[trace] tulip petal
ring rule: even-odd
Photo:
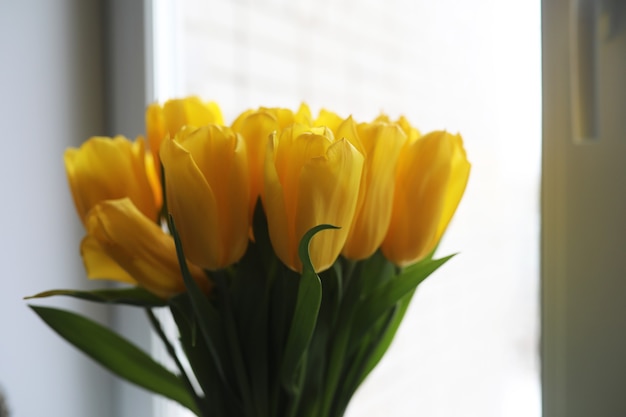
[[[453,143],[453,153],[451,157],[451,174],[441,216],[441,218],[435,239],[438,242],[447,228],[450,221],[453,216],[464,193],[468,181],[471,166],[467,159],[462,139],[460,135],[455,135],[450,138]]]
[[[462,195],[469,171],[469,165],[465,158],[464,152],[459,153],[458,149],[459,139],[446,132],[433,132],[408,145],[400,159],[397,175],[392,218],[387,235],[382,245],[383,252],[387,258],[398,265],[403,266],[419,261],[434,249],[447,225]],[[459,167],[453,171],[453,165]]]
[[[314,122],[314,126],[325,126],[329,128],[336,133],[339,127],[344,120],[340,116],[335,113],[325,109],[321,109],[317,118]]]
[[[263,172],[268,140],[271,134],[279,128],[277,119],[271,113],[259,111],[247,114],[244,119],[238,121],[236,130],[244,139],[246,144],[248,159],[248,166],[250,182],[249,214],[251,220],[255,205],[262,192],[263,186]]]
[[[163,108],[165,123],[165,130],[172,137],[185,125],[200,127],[210,124],[216,124],[223,125],[223,117],[219,107],[215,102],[206,103],[202,102],[198,97],[193,96],[182,99],[169,100],[164,104]]]
[[[103,260],[108,256],[141,286],[162,298],[168,298],[185,290],[177,258],[173,239],[158,226],[140,212],[129,199],[125,199],[105,201],[97,205],[89,212],[87,226],[89,235],[84,246],[87,249],[102,249],[105,255],[94,255],[93,261]],[[114,270],[111,265],[93,264],[95,269],[90,271],[88,263],[88,274],[94,276]],[[193,276],[206,288],[208,282],[202,270],[194,265],[192,269]]]
[[[285,193],[279,177],[275,162],[278,140],[276,133],[274,133],[268,142],[268,146],[264,171],[264,187],[262,195],[262,200],[265,213],[268,222],[270,238],[275,252],[281,261],[292,269],[296,269],[295,255],[291,244],[292,230],[289,226],[289,218],[287,214],[285,199]]]
[[[159,152],[162,141],[164,140],[166,135],[165,124],[165,120],[162,107],[155,102],[147,107],[145,116],[146,134],[151,152],[154,159],[154,172],[160,180],[160,165]]]
[[[94,137],[87,141],[78,149],[68,149],[65,153],[64,158],[68,179],[77,211],[84,224],[87,213],[92,207],[101,201],[129,197],[141,212],[152,219],[156,219],[158,210],[155,204],[156,198],[147,175],[146,164],[146,156],[143,138],[138,138],[133,144],[123,137],[119,136],[113,139],[102,137]]]
[[[208,269],[214,269],[220,262],[222,250],[219,239],[219,232],[217,203],[212,190],[188,151],[175,141],[169,140],[164,142],[161,151],[161,159],[165,170],[166,194],[168,209],[174,218],[178,229],[186,256],[194,263]]]
[[[82,240],[80,249],[84,265],[89,279],[108,279],[131,284],[137,284],[134,278],[127,272],[112,258],[108,254],[98,240],[93,236],[88,235]]]
[[[394,184],[398,157],[406,141],[406,137],[402,130],[397,125],[378,123],[365,125],[361,127],[359,136],[366,150],[366,156],[357,209],[343,253],[347,258],[356,260],[370,257],[378,248],[385,237],[391,219],[394,191],[394,187],[389,185]]]
[[[294,122],[300,124],[310,126],[312,125],[312,119],[311,112],[309,106],[305,103],[301,103],[300,107],[294,116]]]
[[[174,141],[165,142],[162,155],[166,176],[168,207],[176,222],[185,251],[192,261],[208,269],[219,269],[238,261],[244,253],[247,246],[250,220],[249,213],[249,196],[248,163],[244,141],[227,127],[211,125],[193,130],[183,129],[176,137]]]
[[[157,103],[150,104],[146,111],[146,133],[149,141],[150,147],[155,163],[156,174],[159,179],[161,175],[160,164],[160,150],[162,143],[168,135],[173,138],[179,130],[188,125],[198,127],[213,123],[223,125],[223,117],[219,106],[214,102],[205,103],[197,97],[193,96],[187,98],[167,100],[162,107]]]
[[[295,224],[296,238],[301,238],[312,227],[322,224],[328,224],[342,228],[338,230],[323,230],[312,239],[310,246],[311,260],[317,271],[322,271],[330,267],[334,263],[345,243],[356,208],[358,193],[364,158],[349,141],[343,139],[336,142],[328,148],[324,156],[312,158],[303,167],[300,175]],[[302,267],[298,259],[298,268]]]

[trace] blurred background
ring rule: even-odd
[[[2,278],[6,285],[0,305],[0,381],[14,416],[185,415],[184,411],[111,377],[54,334],[30,311],[22,297],[53,288],[91,288],[103,285],[85,280],[78,249],[83,230],[73,208],[64,173],[63,150],[96,135],[126,134],[129,138],[143,133],[143,112],[146,102],[194,94],[219,103],[228,122],[244,109],[262,106],[296,107],[305,100],[316,114],[322,107],[366,121],[383,112],[394,118],[404,115],[424,133],[438,128],[461,133],[473,168],[466,195],[440,248],[440,254],[461,253],[420,288],[390,353],[360,391],[349,410],[348,416],[535,416],[540,416],[539,353],[539,195],[541,130],[540,5],[538,1],[418,2],[386,1],[201,1],[25,1],[2,6],[2,91],[11,98],[2,102],[8,149],[2,164]],[[141,312],[105,308],[67,299],[37,302],[82,312],[118,329],[146,348],[158,351]]]

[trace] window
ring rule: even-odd
[[[456,258],[421,285],[391,350],[357,393],[347,416],[379,416],[391,413],[396,416],[425,416],[538,417],[541,413],[539,363],[539,199],[541,129],[540,2],[457,1],[379,2],[261,1],[187,0],[155,2],[155,88],[157,100],[192,94],[220,103],[228,123],[243,109],[270,106],[294,107],[305,100],[314,112],[323,107],[367,121],[383,111],[393,117],[403,114],[424,132],[440,128],[462,133],[473,169],[466,194],[439,249],[440,254],[460,252]],[[175,415],[163,401],[164,415]]]

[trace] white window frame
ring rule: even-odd
[[[542,226],[541,244],[542,322],[542,384],[544,417],[626,416],[624,393],[626,378],[626,220],[626,123],[623,117],[623,105],[626,89],[623,76],[626,72],[626,28],[616,22],[626,17],[626,7],[618,1],[542,0],[543,107]],[[593,26],[588,33],[596,33],[594,57],[585,63],[595,65],[599,75],[588,80],[598,95],[597,112],[599,131],[594,139],[576,138],[577,110],[570,105],[576,100],[577,81],[573,78],[578,71],[573,54],[577,48],[574,30],[579,21],[575,13],[577,6],[592,6],[586,13],[596,7],[597,16],[588,21]]]

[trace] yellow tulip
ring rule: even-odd
[[[89,279],[110,279],[140,285],[163,299],[185,291],[185,287],[178,262],[173,238],[162,230],[159,226],[140,212],[128,198],[116,200],[108,200],[94,206],[87,216],[86,225],[88,234],[81,243],[81,252]],[[208,289],[209,283],[207,277],[199,267],[188,264],[191,274],[202,288]]]
[[[448,225],[461,199],[469,177],[470,165],[467,160],[461,136],[438,131],[428,134],[408,144],[403,150],[399,160],[396,178],[392,217],[387,234],[382,244],[383,254],[391,261],[400,266],[404,266],[417,262],[429,254],[436,246]]]
[[[350,142],[344,139],[336,141],[331,131],[326,128],[311,128],[295,125],[273,135],[268,143],[262,199],[266,213],[271,241],[275,251],[283,263],[293,270],[301,271],[301,263],[298,256],[298,245],[304,234],[313,227],[322,224],[330,224],[342,228],[337,230],[325,230],[320,232],[313,238],[309,249],[312,262],[317,272],[330,268],[338,256],[345,242],[355,212],[363,163],[363,156]]]
[[[249,189],[248,166],[245,144],[242,138],[228,127],[209,125],[196,129],[189,128],[180,130],[173,140],[165,140],[161,150],[161,158],[165,173],[167,205],[179,232],[186,256],[195,264],[208,269],[213,270],[225,267],[239,260],[247,249],[249,222],[248,210],[249,204]]]
[[[393,185],[395,177],[397,161],[407,137],[398,125],[378,122],[358,125],[358,137],[365,154],[365,162],[361,180],[359,202],[355,216],[344,248],[342,252],[347,258],[357,260],[368,258],[378,249],[386,234],[390,222],[394,191]]]
[[[222,113],[217,103],[213,102],[204,102],[197,97],[193,96],[187,98],[167,100],[162,106],[157,103],[150,104],[146,111],[146,133],[155,163],[156,172],[159,179],[161,174],[160,169],[160,161],[159,157],[161,144],[166,136],[173,137],[182,127],[187,125],[191,126],[198,127],[210,124],[224,124]]]
[[[152,220],[156,220],[160,203],[160,196],[156,195],[153,181],[150,156],[146,154],[143,139],[139,138],[133,144],[121,135],[112,139],[104,137],[94,137],[85,142],[79,149],[73,148],[66,150],[64,158],[67,175],[75,205],[80,218],[84,225],[86,216],[90,209],[98,203],[105,200],[128,197],[142,213]]]

